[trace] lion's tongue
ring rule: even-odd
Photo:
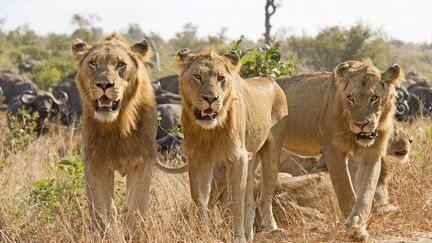
[[[103,95],[100,99],[99,97],[99,100],[98,100],[101,105],[110,106],[111,104],[111,98],[110,100],[107,96]]]
[[[203,116],[207,115],[211,116],[215,113],[212,109],[208,108],[210,109],[207,109],[203,111],[201,111],[201,116]]]

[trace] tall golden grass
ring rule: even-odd
[[[58,162],[64,159],[82,160],[79,129],[53,126],[49,134],[39,137],[23,150],[12,149],[8,146],[11,136],[6,126],[5,115],[1,112],[0,117],[0,238],[6,242],[56,242],[75,241],[82,242],[106,240],[118,242],[132,240],[148,242],[212,242],[229,241],[231,235],[228,215],[223,207],[216,207],[211,213],[211,221],[204,223],[200,221],[189,195],[188,175],[169,175],[155,169],[151,188],[149,209],[145,215],[141,215],[141,225],[136,232],[130,232],[125,225],[122,214],[122,206],[125,199],[125,179],[116,174],[115,199],[118,210],[117,217],[103,234],[93,228],[89,221],[84,190],[80,177],[77,184],[70,183],[75,178],[57,166]],[[399,211],[386,215],[375,213],[371,214],[369,230],[371,240],[389,240],[402,241],[424,239],[432,239],[432,120],[419,119],[410,124],[402,124],[412,135],[414,140],[409,161],[405,163],[394,163],[394,177],[390,184],[390,200],[399,207]],[[285,193],[274,198],[275,214],[280,227],[288,230],[289,236],[280,240],[297,242],[344,241],[344,219],[339,211],[331,187],[327,182],[317,187],[290,195]],[[271,242],[277,239],[266,239],[257,229],[256,242]],[[46,182],[52,180],[54,187],[41,186]],[[55,197],[53,201],[45,201],[41,199]],[[51,189],[56,188],[53,195]]]

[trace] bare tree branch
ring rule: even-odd
[[[280,6],[281,5],[276,4],[275,1],[276,0],[266,0],[265,11],[265,33],[264,35],[266,44],[270,44],[271,38],[270,33],[272,25],[270,23],[270,19],[272,15],[276,12],[276,8]]]

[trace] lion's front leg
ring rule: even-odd
[[[85,162],[84,167],[84,172],[86,184],[86,189],[87,197],[89,204],[89,209],[91,218],[95,226],[101,230],[105,230],[107,224],[112,221],[114,204],[113,200],[114,184],[114,171],[110,169],[103,166],[99,166],[91,163],[92,162]]]
[[[127,203],[126,201],[127,209],[126,217],[129,225],[134,225],[136,222],[145,211],[147,207],[152,174],[152,169],[153,161],[140,161],[133,164],[127,170]]]
[[[367,240],[368,236],[368,233],[366,229],[368,217],[369,217],[372,205],[373,199],[375,194],[379,176],[381,168],[381,159],[379,156],[378,158],[371,156],[366,156],[358,159],[358,167],[355,180],[356,182],[357,199],[353,209],[347,220],[346,225],[347,235],[352,238],[358,240]]]
[[[339,206],[344,216],[344,217],[348,217],[351,212],[356,200],[356,196],[351,180],[347,166],[347,154],[343,153],[332,146],[327,146],[329,147],[323,148],[323,152],[324,160],[326,163],[334,190],[337,197]]]
[[[224,161],[218,161],[214,164],[213,175],[213,179],[208,207],[211,209],[216,205],[218,201],[221,201],[221,203],[224,203],[224,196],[226,199],[226,167]]]
[[[191,195],[192,198],[199,211],[200,216],[205,222],[208,218],[208,204],[210,195],[211,185],[213,173],[213,162],[210,161],[200,160],[193,158],[189,158],[189,175]]]
[[[246,242],[245,234],[244,229],[244,223],[245,197],[246,187],[248,168],[247,169],[248,161],[248,154],[245,148],[237,157],[234,161],[226,161],[227,173],[226,177],[227,179],[228,194],[229,196],[228,200],[233,217],[233,230],[234,234],[233,238],[233,242]]]
[[[245,207],[244,211],[245,215],[244,228],[246,239],[249,241],[253,239],[254,233],[254,229],[253,229],[255,218],[256,203],[254,195],[255,182],[256,176],[255,172],[256,170],[256,155],[254,155],[248,163],[247,170],[248,170],[247,174],[247,178],[245,196]]]

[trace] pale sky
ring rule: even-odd
[[[70,33],[75,28],[71,23],[71,17],[75,12],[83,15],[96,14],[101,18],[94,24],[101,28],[107,33],[126,29],[129,23],[138,23],[145,32],[153,31],[165,38],[172,38],[176,32],[180,32],[186,23],[190,22],[197,26],[200,37],[218,33],[222,27],[228,28],[227,35],[231,38],[237,38],[242,34],[251,39],[256,39],[261,37],[264,30],[264,10],[265,0],[126,0],[0,0],[0,18],[6,17],[6,21],[1,28],[9,30],[25,24],[40,34],[53,33]],[[282,5],[272,18],[273,34],[280,29],[286,29],[288,35],[295,34],[300,35],[304,33],[308,35],[314,35],[325,26],[336,25],[351,26],[360,21],[373,27],[384,31],[389,37],[412,42],[432,42],[432,0],[426,0],[355,0],[278,0]]]

